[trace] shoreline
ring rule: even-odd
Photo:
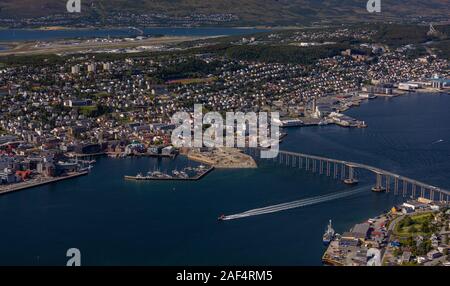
[[[415,95],[413,94],[420,95],[433,95],[437,94],[448,95],[450,91],[441,90],[433,89],[428,89],[424,88],[426,89],[422,89],[414,91],[404,91],[396,89],[395,92],[398,92],[397,93],[390,95],[379,94],[375,94],[377,98],[360,98],[362,102],[363,101],[368,102],[372,100],[376,100],[378,98],[393,98],[406,96]],[[360,104],[358,105],[353,104],[347,108],[340,113],[344,114],[348,111],[352,110],[352,109],[360,107]]]
[[[24,190],[33,188],[66,180],[83,176],[87,175],[90,173],[87,171],[83,172],[73,173],[67,175],[67,176],[51,178],[40,178],[34,182],[28,181],[23,182],[14,184],[12,185],[0,186],[0,195],[4,195],[7,194]]]

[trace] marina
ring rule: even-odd
[[[125,180],[143,181],[158,180],[164,180],[162,181],[170,180],[175,181],[173,180],[184,181],[195,181],[201,179],[209,173],[214,170],[214,167],[209,167],[202,165],[198,167],[187,167],[180,171],[178,170],[173,170],[170,174],[159,171],[158,170],[149,172],[145,175],[139,173],[135,176],[124,176]]]

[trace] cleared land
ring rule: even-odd
[[[257,168],[257,164],[252,157],[242,153],[242,152],[237,149],[231,148],[219,148],[204,152],[202,152],[196,149],[192,149],[187,153],[188,159],[210,165],[216,168],[220,168],[224,169],[229,168]]]

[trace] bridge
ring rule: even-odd
[[[371,172],[375,177],[375,183],[372,189],[375,192],[392,192],[396,195],[402,195],[404,198],[409,196],[413,198],[421,197],[436,202],[450,202],[450,192],[435,186],[382,169],[364,164],[311,155],[280,150],[278,157],[271,160],[293,168],[297,168],[327,176],[342,181],[347,184],[353,185],[358,183],[357,174],[357,170],[365,170]],[[245,148],[243,152],[255,158],[261,158],[260,153],[262,149],[256,148]]]

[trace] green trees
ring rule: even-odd
[[[300,47],[284,45],[285,46],[269,46],[265,45],[251,46],[236,46],[228,48],[225,53],[227,57],[238,60],[257,61],[261,61],[271,63],[288,63],[310,65],[319,59],[332,57],[338,55],[350,46],[342,44],[336,44],[334,45],[328,45],[316,47]]]
[[[417,247],[417,255],[425,255],[432,249],[431,242],[428,240],[424,241]]]
[[[203,76],[207,74],[213,73],[220,64],[221,63],[215,62],[207,63],[201,60],[193,58],[191,58],[186,61],[179,63],[170,65],[159,71],[156,77],[162,80],[179,79],[177,78],[192,77]]]
[[[399,227],[402,228],[411,226],[413,223],[413,221],[410,216],[406,216],[399,224]]]
[[[422,224],[421,228],[422,232],[426,233],[430,233],[431,231],[429,224],[429,222],[428,221],[424,221]]]
[[[409,227],[409,232],[412,233],[412,234],[417,232],[418,231],[416,227],[413,225]]]

